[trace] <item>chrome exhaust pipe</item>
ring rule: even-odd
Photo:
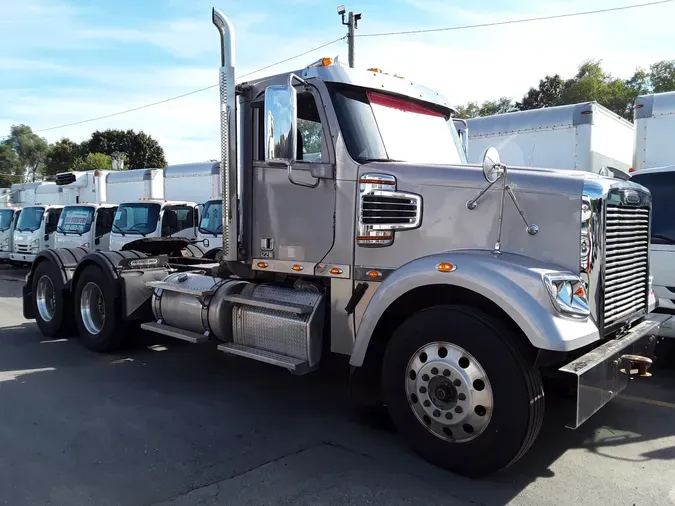
[[[234,28],[227,16],[217,9],[213,7],[212,16],[212,21],[220,33],[221,45],[221,64],[219,76],[221,140],[221,164],[220,169],[223,210],[222,216],[223,222],[222,244],[223,254],[222,259],[227,262],[236,262],[238,258],[238,234],[237,163],[236,100],[235,87],[235,43]]]

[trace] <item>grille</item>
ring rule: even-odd
[[[605,247],[606,253],[604,287],[604,327],[610,326],[640,311],[646,310],[647,300],[649,237],[649,207],[623,207],[609,204],[606,209],[606,232]]]
[[[14,247],[16,253],[29,253],[30,248],[29,245],[23,245],[19,244]]]
[[[413,225],[418,221],[419,211],[419,201],[406,195],[396,196],[387,196],[372,194],[362,196],[362,214],[361,223],[365,225]]]

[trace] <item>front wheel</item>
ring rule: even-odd
[[[383,390],[390,414],[398,430],[408,439],[415,451],[428,461],[458,474],[475,477],[490,474],[510,465],[524,455],[536,438],[543,420],[544,410],[543,388],[538,370],[528,366],[510,331],[498,321],[472,308],[449,305],[425,309],[408,318],[395,332],[386,349],[382,374]]]
[[[75,319],[80,339],[87,348],[99,352],[108,352],[118,349],[126,344],[129,336],[129,324],[122,317],[117,299],[112,296],[113,288],[110,281],[98,266],[91,265],[84,268],[77,280],[74,295]]]

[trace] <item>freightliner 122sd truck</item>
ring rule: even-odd
[[[460,474],[481,476],[504,468],[527,452],[540,430],[544,413],[543,375],[572,379],[578,401],[568,425],[577,427],[624,388],[630,377],[645,373],[659,318],[646,316],[654,303],[649,276],[650,193],[639,185],[583,172],[505,168],[494,149],[486,152],[482,167],[468,165],[452,119],[454,111],[441,95],[407,80],[380,72],[348,69],[323,59],[298,71],[235,84],[234,31],[226,15],[215,9],[212,16],[221,38],[222,255],[217,262],[183,256],[186,238],[139,238],[117,252],[96,252],[83,248],[44,251],[37,255],[23,290],[24,312],[48,336],[75,332],[84,345],[99,352],[117,349],[132,336],[131,326],[193,342],[214,341],[221,352],[282,367],[296,374],[312,373],[331,353],[349,356],[351,393],[357,407],[385,406],[402,434],[425,459]]]

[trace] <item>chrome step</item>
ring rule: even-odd
[[[160,323],[144,323],[140,325],[142,329],[175,338],[196,344],[207,341],[210,338],[206,335],[197,333],[181,329]]]
[[[303,360],[260,349],[250,347],[234,343],[225,343],[217,346],[218,350],[222,352],[247,358],[273,365],[282,367],[292,372],[299,373],[306,372],[309,368],[307,362]]]
[[[230,295],[223,297],[223,300],[231,302],[231,303],[257,307],[297,314],[311,314],[314,308],[308,305],[285,302],[269,299],[244,296],[245,295]]]
[[[146,281],[146,286],[151,288],[160,289],[168,291],[182,293],[199,297],[204,297],[213,295],[214,291],[198,289],[192,287],[188,284],[184,284],[172,282],[160,281]]]

